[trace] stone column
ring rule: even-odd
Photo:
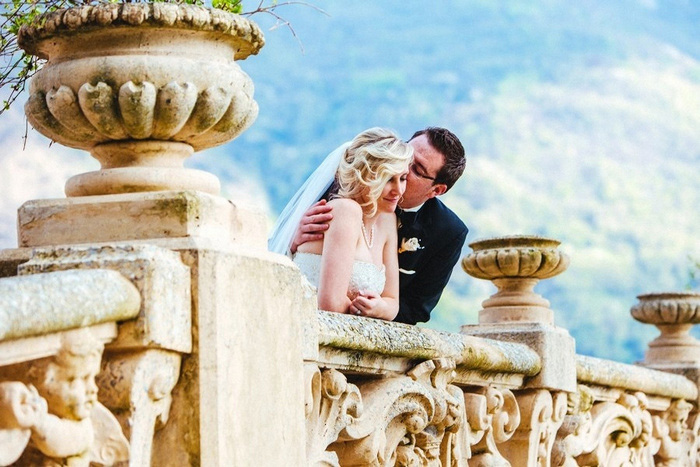
[[[539,280],[554,277],[567,269],[570,259],[557,249],[559,241],[533,236],[514,236],[482,240],[469,244],[473,251],[462,260],[463,269],[469,274],[477,278],[491,280],[499,290],[483,303],[483,308],[479,313],[479,325],[466,325],[461,327],[462,333],[524,343],[537,350],[543,360],[543,368],[539,375],[529,382],[529,386],[563,390],[573,392],[576,384],[574,340],[566,330],[555,326],[553,312],[549,307],[549,302],[533,290]]]
[[[534,292],[535,285],[541,280],[556,276],[568,268],[569,258],[557,249],[559,241],[533,236],[512,236],[479,241],[469,244],[473,251],[462,260],[463,269],[472,276],[492,281],[499,291],[483,302],[483,308],[479,313],[479,324],[462,326],[461,333],[505,341],[523,343],[532,348],[540,357],[542,367],[537,375],[525,381],[523,388],[516,395],[522,418],[520,425],[511,439],[500,447],[501,453],[514,465],[549,465],[553,441],[566,412],[566,393],[575,393],[577,385],[575,343],[567,331],[554,325],[554,315],[547,300]]]

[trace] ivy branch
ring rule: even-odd
[[[279,3],[277,0],[273,0],[269,5],[265,5],[265,0],[260,0],[257,6],[257,8],[248,12],[241,13],[242,15],[249,16],[259,13],[269,14],[275,18],[277,23],[271,28],[273,30],[281,26],[283,27],[287,27],[292,35],[298,43],[303,53],[303,45],[290,22],[284,18],[275,11],[278,7],[293,5],[300,5],[309,7],[327,16],[329,16],[327,12],[316,6],[304,1],[288,1]]]

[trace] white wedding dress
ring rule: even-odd
[[[359,291],[370,292],[380,295],[384,288],[386,279],[384,265],[378,266],[372,263],[360,261],[354,261],[347,296],[352,300],[358,295]],[[297,252],[294,256],[293,260],[312,285],[317,288],[319,283],[321,264],[321,255],[311,253]]]

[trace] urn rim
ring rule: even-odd
[[[637,299],[640,301],[649,301],[670,300],[674,300],[695,299],[700,300],[700,291],[666,291],[664,292],[654,292],[637,295]]]
[[[474,252],[493,249],[514,248],[544,248],[551,249],[556,248],[562,243],[558,240],[536,235],[514,235],[510,236],[505,236],[480,239],[473,242],[468,245]]]
[[[102,3],[95,5],[84,5],[61,9],[45,14],[37,19],[37,25],[25,25],[21,27],[17,38],[18,44],[26,53],[48,59],[42,50],[41,43],[57,37],[108,28],[120,28],[151,27],[161,29],[193,30],[218,34],[228,38],[236,44],[235,60],[242,60],[259,52],[265,44],[263,33],[256,23],[240,15],[213,8],[194,5],[165,3]]]

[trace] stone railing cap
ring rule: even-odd
[[[532,349],[522,344],[503,342],[461,334],[445,332],[399,323],[393,323],[349,315],[319,311],[317,315],[319,327],[319,344],[340,349],[371,352],[384,355],[415,359],[454,358],[458,367],[489,372],[498,372],[519,374],[529,376],[537,374],[541,368],[540,358]]]
[[[39,335],[108,322],[123,321],[137,316],[140,308],[140,295],[135,286],[118,272],[110,270],[97,269],[95,270],[74,270],[44,273],[0,279],[0,340],[6,340]]]
[[[577,382],[637,391],[652,395],[693,400],[697,399],[697,388],[694,383],[683,376],[633,365],[586,356],[577,355]]]

